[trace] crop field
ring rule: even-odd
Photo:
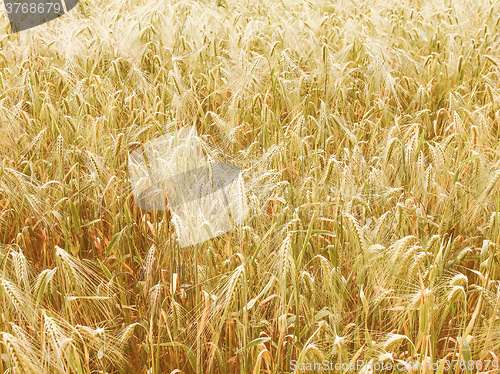
[[[2,6],[0,26],[0,373],[133,373],[140,374],[187,373],[372,373],[372,364],[386,365],[380,373],[496,373],[500,364],[500,2],[483,0],[380,0],[180,1],[82,0],[71,12],[46,24],[13,34]],[[195,128],[210,159],[235,165],[241,171],[249,211],[243,223],[214,238],[191,246],[181,247],[170,210],[142,210],[135,201],[129,175],[129,154],[149,141],[184,127]],[[396,364],[422,363],[416,368]]]

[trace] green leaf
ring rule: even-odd
[[[113,277],[111,272],[109,270],[102,262],[100,259],[97,259],[102,269],[106,276],[110,279]]]
[[[247,350],[260,344],[266,343],[267,342],[271,340],[271,338],[269,337],[261,337],[263,338],[258,338],[253,340],[246,345],[246,346],[235,352],[235,354],[237,354],[243,351]]]
[[[468,158],[462,162],[461,162],[456,171],[453,178],[453,182],[451,183],[455,184],[457,182],[459,175],[460,172],[463,166],[468,162],[480,156],[480,154],[476,154]]]
[[[314,212],[312,217],[311,217],[306,235],[303,245],[297,260],[297,264],[296,267],[299,268],[301,264],[302,260],[304,254],[312,234],[313,230],[313,225],[315,216],[315,212]]]
[[[171,346],[172,347],[178,346],[182,347],[185,353],[192,368],[196,373],[197,371],[196,356],[192,349],[186,345],[179,342],[172,342],[168,343],[161,343],[160,346],[167,347]]]

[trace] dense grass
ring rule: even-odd
[[[196,1],[81,1],[76,10],[56,21],[18,35],[2,33],[0,55],[0,330],[0,373],[266,373],[289,372],[291,359],[301,362],[368,360],[390,362],[450,359],[497,360],[500,352],[500,198],[500,89],[500,3],[492,1],[332,1]],[[140,144],[179,127],[195,125],[213,159],[233,162],[244,171],[251,212],[244,226],[195,247],[179,249],[168,212],[142,211],[135,207],[128,180],[127,153]],[[4,14],[1,28],[9,30]]]

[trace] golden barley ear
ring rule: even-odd
[[[57,165],[57,177],[61,181],[65,174],[65,166],[66,146],[65,141],[62,135],[63,134],[59,134],[55,142],[54,141],[52,156],[53,163]]]

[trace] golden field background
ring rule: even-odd
[[[290,362],[434,362],[438,360],[499,360],[500,350],[500,198],[500,89],[500,3],[493,1],[275,1],[82,1],[68,16],[14,36],[3,12],[0,41],[0,373],[290,373]],[[142,211],[135,207],[128,178],[127,152],[149,140],[183,126],[195,126],[212,158],[233,163],[243,170],[251,210],[244,226],[195,247],[179,248],[167,212]],[[476,372],[478,367],[447,371],[442,361],[436,373]]]

